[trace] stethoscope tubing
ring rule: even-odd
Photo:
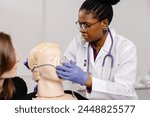
[[[103,69],[105,65],[106,58],[109,57],[111,60],[111,68],[109,78],[110,80],[111,73],[112,67],[113,69],[114,59],[111,53],[112,52],[113,42],[113,37],[109,28],[108,29],[108,33],[110,34],[111,42],[111,43],[108,54],[105,55],[102,63],[102,68],[101,73],[102,71],[101,75],[103,76]],[[90,44],[88,44],[87,55],[87,73],[91,74],[90,73],[89,65],[90,63],[90,53],[89,55],[90,51],[89,53]]]

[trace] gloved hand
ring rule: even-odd
[[[34,88],[33,92],[37,92],[38,90],[38,86],[37,84]]]
[[[66,62],[62,64],[64,65],[60,65],[56,67],[56,72],[60,78],[71,81],[77,83],[82,84],[80,85],[85,85],[86,82],[88,78],[88,74],[81,69],[80,67],[76,66],[76,64],[74,62],[70,61],[71,62]]]
[[[30,70],[29,66],[28,65],[28,60],[26,58],[26,60],[23,64]]]

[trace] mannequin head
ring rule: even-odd
[[[35,81],[37,81],[38,89],[36,93],[36,98],[33,99],[56,99],[60,100],[69,99],[75,99],[72,95],[68,94],[65,94],[64,91],[62,83],[60,78],[57,76],[55,67],[63,62],[62,52],[58,44],[47,42],[43,43],[41,43],[33,48],[30,53],[28,57],[28,66],[32,72],[33,78],[34,76]]]
[[[59,45],[58,45],[54,43],[44,42],[46,43],[41,43],[35,47],[31,50],[29,55],[28,58],[28,65],[31,70],[33,74],[34,79],[35,77],[35,81],[41,80],[39,79],[42,78],[53,81],[60,82],[60,80],[57,75],[56,72],[55,66],[60,64],[62,61],[62,53],[60,48]]]

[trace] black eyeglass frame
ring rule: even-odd
[[[78,29],[80,30],[80,28],[81,28],[86,31],[92,26],[93,26],[101,21],[98,21],[92,24],[89,24],[89,25],[85,23],[81,23],[78,21],[75,22],[75,23]]]

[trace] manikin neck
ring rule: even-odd
[[[43,78],[41,78],[38,82],[38,86],[37,97],[40,98],[58,98],[59,96],[59,98],[64,96],[64,91],[63,86],[61,82],[62,81],[57,81],[47,80]]]

